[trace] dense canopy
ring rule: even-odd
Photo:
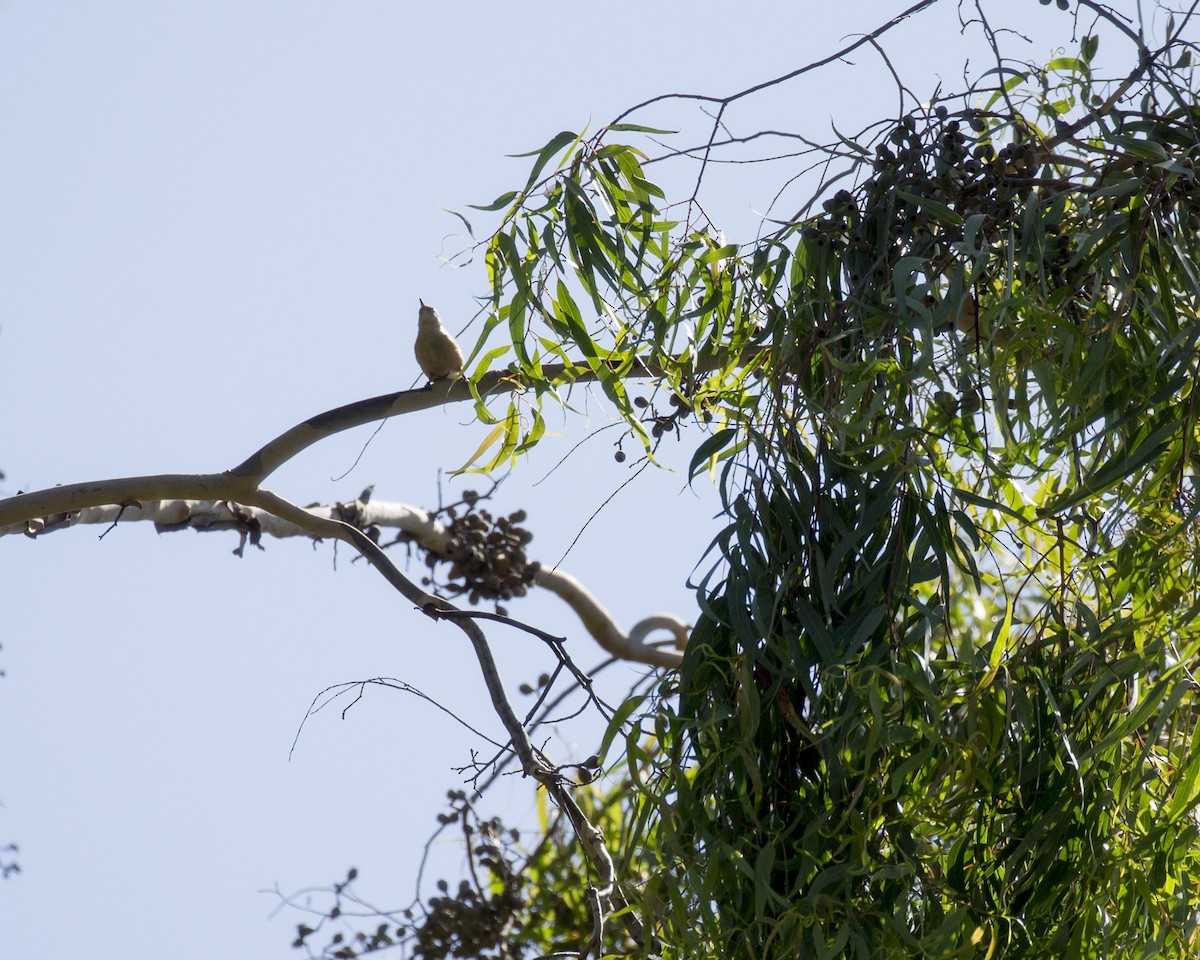
[[[651,457],[661,437],[692,418],[708,427],[692,469],[719,482],[729,523],[700,570],[702,611],[679,676],[633,710],[625,741],[628,780],[614,794],[624,806],[626,888],[646,922],[646,953],[664,956],[1151,956],[1188,954],[1196,936],[1200,718],[1197,714],[1197,341],[1200,336],[1200,110],[1192,69],[1191,14],[1169,19],[1153,39],[1106,6],[1080,3],[1078,47],[1039,67],[1007,61],[989,21],[973,20],[993,40],[996,62],[964,91],[915,102],[901,86],[902,115],[797,153],[797,164],[819,164],[820,183],[796,215],[769,218],[757,239],[729,243],[703,213],[703,172],[736,144],[719,122],[732,98],[700,98],[715,117],[691,197],[671,198],[649,178],[649,165],[675,150],[667,133],[638,126],[647,104],[591,136],[560,134],[538,154],[526,186],[496,201],[504,222],[486,247],[493,288],[482,344],[505,343],[476,355],[477,371],[510,359],[532,389],[494,417],[508,427],[497,463],[538,441],[546,399],[568,400],[573,379],[596,379]],[[635,395],[648,373],[650,401]]]

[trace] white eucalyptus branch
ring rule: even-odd
[[[119,523],[152,522],[159,533],[187,529],[205,532],[235,530],[243,537],[235,553],[242,555],[247,538],[256,543],[260,536],[313,538],[312,532],[266,509],[228,500],[168,500],[131,503],[127,506],[107,504],[38,517],[0,528],[0,536],[22,533],[32,537],[78,525],[111,525]],[[669,669],[678,668],[690,629],[690,624],[672,614],[656,614],[640,620],[625,633],[606,609],[576,578],[562,570],[540,567],[534,577],[534,584],[558,596],[578,617],[590,636],[608,653],[623,660]],[[331,505],[311,505],[305,508],[309,514],[323,519],[345,521],[360,529],[373,527],[397,531],[434,555],[446,557],[450,548],[450,533],[430,512],[409,504],[361,498]],[[649,644],[646,639],[656,631],[667,631],[674,647]]]
[[[533,744],[508,699],[484,632],[470,616],[444,617],[461,611],[453,604],[420,588],[403,574],[362,527],[392,525],[427,548],[447,550],[448,532],[426,512],[398,504],[372,504],[361,500],[327,507],[302,508],[260,486],[280,465],[321,439],[357,426],[422,409],[524,389],[520,380],[508,371],[494,371],[469,384],[462,379],[437,381],[420,390],[399,392],[354,403],[314,416],[270,441],[233,469],[212,474],[164,474],[61,485],[0,500],[0,534],[23,533],[30,537],[82,523],[111,523],[138,520],[155,522],[157,529],[235,529],[254,542],[263,534],[341,540],[355,549],[403,596],[432,618],[449,619],[467,635],[475,652],[496,713],[507,732],[525,775],[534,777],[568,818],[596,876],[595,893],[607,909],[616,907],[632,937],[642,940],[641,924],[626,906],[602,832],[588,820],[570,793],[570,784]],[[612,653],[660,666],[678,666],[680,651],[657,650],[643,642],[650,630],[663,627],[672,631],[678,645],[686,635],[686,625],[670,616],[648,618],[624,635],[604,608],[573,578],[554,570],[540,571],[537,581],[569,603],[599,643]],[[547,367],[544,371],[552,381],[560,374]]]
[[[470,618],[446,617],[465,633],[472,644],[494,708],[510,738],[525,775],[533,777],[547,792],[556,805],[565,812],[599,882],[598,887],[608,906],[623,910],[627,904],[616,882],[615,865],[604,841],[604,833],[588,820],[570,792],[570,784],[532,743],[524,726],[511,705],[485,635],[476,622]],[[460,612],[454,604],[426,592],[406,577],[375,542],[357,527],[343,521],[319,516],[267,490],[257,489],[248,504],[290,521],[320,539],[337,539],[353,547],[405,597],[429,615],[439,619],[439,613]],[[642,924],[626,909],[622,918],[631,936],[640,941],[643,935]]]

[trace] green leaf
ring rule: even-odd
[[[522,158],[536,155],[537,159],[530,171],[526,185],[526,191],[535,183],[542,171],[552,158],[569,146],[573,146],[579,142],[581,136],[571,131],[562,131],[542,147],[529,152],[510,155],[515,158]]]
[[[460,475],[466,472],[488,449],[494,445],[505,435],[505,423],[498,423],[485,437],[476,450],[461,467],[449,472],[453,476]]]
[[[472,209],[489,212],[493,212],[509,206],[515,198],[520,195],[518,191],[506,191],[490,204],[486,205],[467,205]]]
[[[630,123],[617,123],[606,126],[605,130],[612,132],[635,132],[659,135],[671,135],[679,132],[678,129],[662,129]]]
[[[920,208],[929,214],[931,218],[940,223],[950,226],[962,226],[964,222],[962,217],[945,204],[932,198],[903,190],[898,190],[897,194]]]
[[[1167,448],[1170,439],[1178,433],[1180,425],[1177,421],[1169,420],[1147,435],[1144,428],[1125,447],[1115,452],[1099,469],[1094,469],[1080,486],[1066,492],[1039,509],[1040,515],[1053,515],[1074,506],[1107,490],[1123,480],[1132,480],[1137,472]]]
[[[479,361],[470,375],[470,380],[477,380],[491,368],[491,364],[496,360],[509,354],[512,349],[509,345],[503,345],[487,352]]]
[[[1071,57],[1060,57],[1051,60],[1047,66],[1048,70],[1059,72],[1064,72],[1086,74],[1089,70],[1085,59],[1083,60]]]
[[[1195,809],[1200,798],[1200,723],[1195,723],[1189,747],[1183,754],[1183,762],[1172,786],[1172,796],[1165,812],[1168,820],[1177,820],[1190,813]]]
[[[626,723],[631,715],[642,706],[646,699],[645,695],[637,695],[627,698],[617,709],[609,723],[602,738],[600,748],[598,752],[601,758],[606,757],[610,746],[617,735],[622,733]]]
[[[985,689],[991,686],[1009,649],[1010,632],[1011,628],[1013,611],[1012,597],[1005,596],[1005,614],[994,630],[991,639],[991,648],[988,661],[989,670],[980,683],[980,689]]]
[[[712,458],[736,440],[739,432],[733,428],[724,428],[717,431],[703,442],[693,455],[688,472],[689,478],[695,478],[700,470],[704,469]]]

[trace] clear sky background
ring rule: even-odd
[[[411,348],[419,297],[459,329],[486,288],[481,262],[453,270],[439,259],[461,248],[461,225],[442,208],[465,210],[523,182],[528,160],[505,159],[662,92],[730,93],[824,56],[907,6],[900,2],[810,3],[407,4],[377,0],[196,2],[12,0],[0,6],[0,470],[0,494],[116,475],[223,470],[287,427],[329,407],[411,386],[419,379]],[[0,842],[19,842],[22,873],[0,884],[0,957],[286,958],[298,913],[277,908],[275,894],[333,882],[357,865],[362,892],[386,907],[408,902],[421,847],[476,740],[428,703],[399,693],[371,690],[348,715],[329,709],[309,721],[289,754],[311,699],[330,684],[385,675],[405,680],[487,732],[498,731],[468,649],[455,628],[428,622],[343,549],[282,541],[234,558],[235,534],[156,533],[131,523],[100,539],[94,527],[1,541]],[[647,470],[587,527],[562,566],[582,579],[626,626],[655,611],[695,617],[686,579],[718,527],[711,490],[688,490],[680,473]],[[299,503],[351,499],[371,483],[377,498],[435,507],[438,469],[462,465],[485,435],[465,405],[390,421],[348,474],[371,428],[323,442],[272,478],[269,487]],[[528,509],[535,558],[555,562],[630,470],[612,460],[614,431],[599,435],[534,489],[575,441],[606,422],[601,404],[587,403],[587,418],[550,421],[556,433],[502,490],[492,512]],[[738,108],[728,119],[740,134],[771,125],[827,138],[831,117],[843,128],[896,114],[897,93],[879,56],[867,52]],[[883,42],[916,94],[926,96],[940,77],[958,89],[965,59],[988,66],[978,42],[959,39],[956,4],[948,0]],[[782,176],[739,165],[710,173],[711,211],[732,241],[751,238]],[[1015,52],[1041,62],[1070,37],[1071,17],[1033,0],[1006,0],[987,9],[1031,38],[1010,37]],[[603,657],[552,596],[512,604],[513,614],[564,636],[585,668]],[[530,636],[493,632],[503,671],[514,688],[552,665]],[[592,753],[597,723],[564,724],[552,749],[563,760]],[[512,779],[497,796],[498,808],[518,822],[533,809],[529,786]],[[699,108],[675,103],[643,121],[700,129]],[[615,695],[634,675],[622,668],[605,685]],[[682,164],[661,174],[677,186],[692,169]],[[704,435],[686,432],[677,467]],[[443,482],[447,500],[479,481]]]

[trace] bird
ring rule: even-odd
[[[435,308],[419,301],[418,329],[414,350],[419,367],[429,379],[431,385],[436,380],[459,376],[464,368],[463,354],[453,336],[445,329]]]

